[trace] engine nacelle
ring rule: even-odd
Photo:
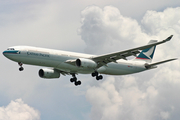
[[[42,78],[59,78],[60,77],[60,73],[58,71],[51,69],[46,69],[48,68],[44,69],[40,69],[39,72],[39,76]]]
[[[76,60],[76,66],[80,67],[91,68],[96,68],[97,67],[97,63],[92,60],[83,58],[80,58]]]

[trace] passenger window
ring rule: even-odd
[[[14,50],[14,48],[9,48],[6,50]]]

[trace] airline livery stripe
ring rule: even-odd
[[[148,60],[150,59],[144,58],[136,57],[136,59],[139,59]]]
[[[19,54],[19,51],[4,51],[3,54]]]

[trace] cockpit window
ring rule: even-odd
[[[16,50],[13,48],[9,48],[6,50]]]

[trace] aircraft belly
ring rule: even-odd
[[[30,58],[28,59],[29,58],[25,59],[22,61],[24,64],[29,64],[41,66],[54,67],[56,67],[59,63],[59,61],[47,59],[42,59],[38,58],[40,59],[34,58]]]
[[[71,65],[63,62],[59,64],[56,68],[62,71],[64,71],[70,73],[78,73],[85,74],[89,74],[95,71],[93,70],[95,69],[89,68],[85,68],[72,65]]]
[[[15,56],[11,56],[11,60],[18,62],[22,62],[23,64],[27,64],[41,66],[53,67],[57,66],[60,62],[61,61],[51,59],[49,58],[35,57],[31,57],[33,56],[29,57],[25,55],[13,55]]]
[[[101,73],[104,73],[102,74],[117,75],[123,75],[135,73],[140,72],[144,70],[144,67],[143,69],[141,68],[137,68],[137,67],[130,64],[121,64],[115,63],[111,63],[109,64],[108,64],[105,71]]]

